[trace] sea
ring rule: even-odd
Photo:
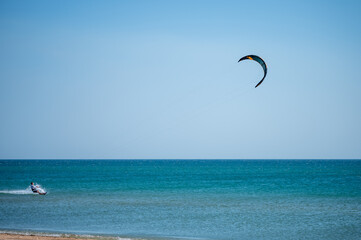
[[[361,160],[0,160],[0,232],[7,232],[29,234],[70,234],[105,237],[114,237],[118,239],[173,240],[179,239],[190,240],[198,239],[211,240],[270,239],[361,239]],[[44,196],[32,193],[29,187],[31,181],[41,186],[48,192]]]

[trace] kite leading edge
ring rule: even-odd
[[[256,88],[262,83],[265,78],[267,74],[267,68],[266,64],[264,60],[258,56],[254,55],[248,55],[243,57],[242,57],[238,62],[249,59],[249,60],[253,60],[259,63],[262,67],[264,71],[264,75],[260,82],[254,87]]]

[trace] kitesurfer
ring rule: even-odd
[[[46,191],[39,186],[38,185],[34,185],[34,184],[32,181],[30,186],[33,193],[38,193],[40,195],[46,195],[47,193]]]
[[[33,193],[38,193],[38,191],[36,187],[33,182],[31,182],[31,186],[30,186]]]

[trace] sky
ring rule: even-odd
[[[361,1],[355,1],[177,1],[88,1],[34,1],[2,0],[0,4],[0,159],[346,159],[361,159],[361,77],[358,69],[361,64]],[[254,88],[264,74],[260,65],[253,61],[236,62],[242,57],[249,54],[259,55],[267,62],[268,76],[258,88]]]

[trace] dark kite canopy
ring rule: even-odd
[[[238,62],[249,59],[249,60],[253,60],[259,63],[262,67],[264,71],[264,75],[260,82],[254,87],[256,88],[262,83],[265,78],[267,74],[267,68],[266,64],[264,60],[258,56],[254,55],[248,55],[243,57],[242,57]]]

